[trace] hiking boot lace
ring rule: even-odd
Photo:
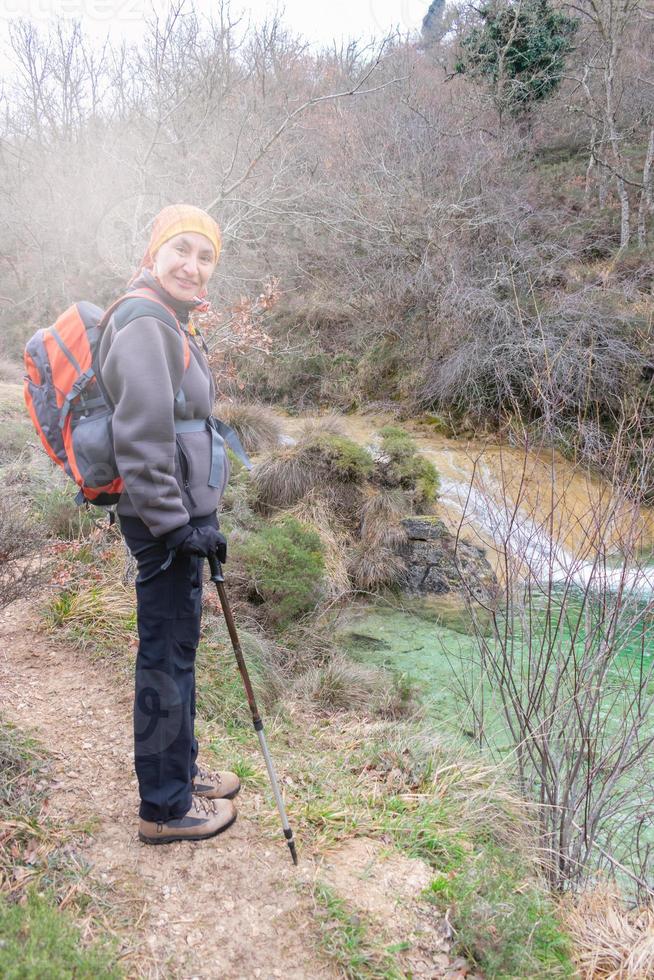
[[[219,773],[210,771],[202,767],[198,766],[196,776],[195,774],[194,780],[198,780],[205,781],[217,786],[222,782],[221,777]]]
[[[216,814],[216,810],[214,801],[203,797],[193,796],[193,806],[198,814],[208,816],[212,816]]]

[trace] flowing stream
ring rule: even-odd
[[[537,604],[510,625],[518,653],[516,668],[520,674],[524,663],[532,663],[530,649],[557,647],[551,670],[556,671],[556,657],[565,657],[573,647],[580,657],[603,640],[602,630],[591,634],[585,608],[624,610],[625,628],[614,636],[615,655],[602,681],[602,704],[594,723],[605,716],[609,739],[618,738],[645,701],[649,703],[647,720],[638,737],[647,740],[654,729],[654,672],[654,516],[551,451],[530,452],[489,442],[448,439],[425,426],[402,423],[440,474],[440,492],[435,512],[454,534],[482,548],[506,592],[519,596],[527,582],[551,604],[542,615]],[[390,597],[341,612],[337,626],[340,642],[354,659],[385,667],[405,676],[417,689],[428,714],[440,732],[463,744],[478,739],[478,720],[470,706],[473,677],[477,677],[476,699],[483,686],[486,705],[484,732],[494,758],[510,756],[513,750],[501,704],[488,678],[479,673],[480,645],[459,597],[445,595],[425,605],[403,597]],[[376,448],[379,444],[378,430],[393,421],[385,416],[353,414],[341,418],[346,434],[359,444]],[[651,749],[634,770],[619,782],[623,788],[626,777],[651,813],[652,801],[641,796],[654,777]],[[559,603],[567,618],[552,641],[552,621]],[[628,825],[618,844],[627,863],[631,845]],[[303,420],[291,419],[286,424],[292,438]],[[654,830],[648,828],[644,836],[654,847]]]
[[[654,510],[637,508],[628,498],[612,493],[605,483],[580,471],[558,453],[549,451],[531,452],[489,441],[451,439],[431,431],[429,425],[401,424],[414,438],[421,452],[435,465],[441,479],[437,513],[452,532],[483,548],[500,579],[505,578],[507,552],[515,567],[528,565],[533,578],[554,582],[575,581],[581,588],[589,584],[600,590],[625,588],[645,598],[654,592],[654,562],[645,559],[654,549]],[[359,444],[373,447],[379,443],[378,431],[385,425],[398,423],[383,415],[352,414],[340,418],[347,435]],[[293,436],[303,420],[289,419],[286,427]],[[623,560],[624,555],[635,557],[632,564]]]

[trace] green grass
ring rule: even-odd
[[[124,975],[115,964],[115,950],[107,943],[96,943],[88,947],[82,947],[80,934],[72,917],[58,908],[56,898],[52,893],[29,890],[19,903],[12,902],[0,894],[0,975],[5,980],[48,980],[117,980]]]
[[[239,778],[244,785],[251,786],[260,786],[264,785],[267,777],[261,768],[256,768],[249,760],[241,758],[236,758],[231,764],[231,769]]]
[[[447,764],[448,751],[424,745],[424,734],[409,726],[398,727],[393,734],[363,737],[355,748],[353,736],[344,733],[341,740],[348,748],[330,753],[330,746],[313,731],[305,733],[303,751],[299,747],[293,771],[292,820],[299,841],[307,845],[312,838],[318,851],[358,835],[385,841],[410,857],[424,860],[435,872],[434,882],[423,898],[449,914],[455,933],[453,955],[464,955],[487,979],[575,977],[569,940],[557,914],[557,908],[524,850],[530,839],[530,827],[514,812],[515,800],[502,798],[502,787],[487,786],[467,768],[471,763],[461,757],[458,764]],[[376,775],[376,790],[372,791],[367,778]],[[340,951],[350,948],[343,937],[339,942]],[[383,790],[390,780],[397,790]],[[315,745],[309,756],[308,745]]]
[[[529,882],[524,867],[513,856],[491,844],[487,844],[470,852],[463,851],[446,862],[428,890],[427,897],[443,911],[450,910],[450,916],[455,923],[457,951],[479,965],[487,978],[561,978],[577,976],[571,958],[570,942],[557,920],[552,902],[544,890]]]
[[[320,935],[319,942],[324,953],[337,965],[348,980],[402,980],[406,975],[400,968],[393,948],[383,946],[377,937],[372,938],[372,928],[361,913],[352,913],[345,901],[323,882],[318,881],[313,889]]]
[[[0,719],[0,888],[0,977],[15,980],[57,980],[67,978],[117,978],[123,975],[115,965],[116,949],[103,931],[97,931],[93,946],[83,945],[75,916],[93,917],[100,902],[106,903],[98,886],[90,879],[89,870],[77,857],[71,861],[68,850],[73,842],[92,828],[81,823],[61,823],[47,816],[44,804],[48,790],[49,759],[41,747],[10,724]],[[65,894],[72,897],[68,911],[60,910],[59,904]]]

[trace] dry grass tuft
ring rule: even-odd
[[[279,446],[283,432],[283,426],[281,421],[272,410],[261,404],[242,402],[237,401],[231,402],[224,401],[216,404],[215,413],[217,417],[232,427],[238,435],[246,452],[254,454],[273,449]]]
[[[294,507],[319,487],[322,498],[334,515],[344,523],[358,523],[362,500],[362,490],[356,481],[343,479],[338,472],[333,472],[314,446],[310,444],[283,448],[275,451],[253,466],[250,476],[255,495],[257,509],[266,516]]]
[[[347,432],[341,417],[337,415],[328,414],[323,416],[305,420],[302,424],[298,431],[298,442],[305,442],[313,440],[317,436],[327,434],[327,435],[346,436]]]
[[[396,585],[400,583],[406,571],[405,563],[401,556],[393,552],[390,548],[371,544],[367,541],[363,541],[352,550],[348,563],[348,572],[352,581],[357,588],[366,591],[374,591],[381,587]]]
[[[625,909],[617,897],[607,889],[598,888],[577,897],[566,913],[566,924],[574,940],[574,957],[584,980],[644,980],[654,977],[654,908]]]
[[[264,513],[270,514],[293,506],[319,482],[320,468],[314,461],[313,465],[294,447],[289,447],[277,451],[253,466],[250,476],[252,484],[256,489],[256,500],[258,508]]]
[[[22,382],[24,373],[23,365],[17,361],[12,360],[4,356],[0,356],[0,382],[15,384],[19,384]]]
[[[324,559],[326,575],[327,595],[333,597],[350,591],[350,583],[347,566],[348,537],[344,528],[334,513],[334,502],[327,499],[317,491],[312,490],[292,508],[287,512],[299,521],[312,527],[319,536],[324,549]]]
[[[361,512],[361,526],[360,535],[362,540],[371,545],[396,551],[400,549],[407,541],[407,534],[400,520],[407,514],[408,508],[404,494],[397,490],[383,490],[373,494],[364,502]]]
[[[354,662],[338,655],[324,665],[311,668],[295,681],[292,690],[299,699],[310,703],[314,709],[330,712],[345,711],[364,716],[394,719],[405,717],[416,710],[409,690],[397,682],[393,676],[383,669]]]

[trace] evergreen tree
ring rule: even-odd
[[[489,83],[500,114],[506,111],[517,117],[527,115],[534,104],[548,97],[560,84],[566,56],[572,49],[572,41],[580,21],[552,8],[547,0],[488,0],[477,10],[481,23],[470,31],[461,41],[461,54],[455,66],[456,73],[467,74],[475,80]]]

